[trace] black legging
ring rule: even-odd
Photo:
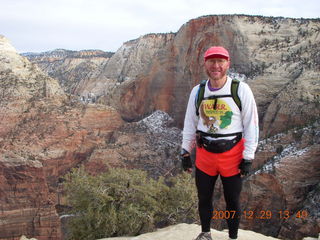
[[[196,184],[198,192],[199,208],[199,212],[202,230],[204,232],[210,232],[210,224],[213,212],[212,200],[214,189],[215,183],[219,175],[213,176],[208,175],[200,170],[196,168],[196,172],[195,176]],[[224,191],[224,195],[226,203],[226,211],[237,211],[233,218],[226,219],[227,221],[229,232],[229,238],[237,238],[238,229],[240,220],[240,203],[239,199],[242,186],[242,182],[240,174],[234,176],[228,177],[221,177],[222,182]]]

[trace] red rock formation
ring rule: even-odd
[[[1,199],[1,212],[0,217],[1,221],[0,230],[0,239],[20,239],[21,235],[36,236],[38,240],[55,239],[60,239],[61,235],[60,224],[60,220],[55,208],[55,204],[50,194],[44,169],[40,161],[28,161],[21,158],[17,160],[18,156],[11,156],[7,153],[2,153],[2,158],[0,162],[0,177],[1,183],[0,187]]]
[[[0,218],[3,224],[9,219],[9,223],[0,225],[0,239],[9,239],[13,236],[19,236],[23,234],[41,239],[60,239],[60,222],[55,207],[59,203],[56,195],[58,179],[73,167],[88,160],[93,150],[105,144],[105,140],[111,132],[123,124],[119,115],[113,110],[104,106],[99,107],[85,106],[81,109],[77,108],[70,108],[66,105],[52,105],[43,102],[41,103],[34,103],[34,107],[28,109],[29,113],[20,115],[19,123],[6,135],[2,135],[1,153],[0,163],[2,167],[0,175],[2,179],[0,187],[1,196],[0,200],[2,208]],[[28,166],[34,163],[38,165]],[[12,168],[11,164],[16,164]]]
[[[123,118],[131,121],[140,119],[157,109],[168,112],[175,120],[178,127],[182,126],[188,96],[191,88],[206,77],[203,68],[203,52],[212,45],[222,45],[229,49],[231,57],[231,67],[234,72],[244,74],[255,95],[258,105],[262,132],[263,136],[270,136],[289,129],[298,125],[303,126],[315,120],[319,114],[319,86],[318,81],[319,62],[316,54],[319,47],[319,20],[264,17],[228,15],[229,16],[209,16],[192,19],[181,27],[177,33],[159,34],[149,34],[127,42],[109,59],[110,54],[103,58],[99,55],[92,54],[81,58],[82,54],[64,52],[64,56],[53,63],[49,61],[53,53],[48,54],[48,60],[44,57],[31,59],[41,65],[43,69],[60,80],[63,84],[67,81],[73,86],[68,88],[69,92],[80,93],[85,95],[90,92],[100,97],[100,101],[114,106],[121,114]],[[73,83],[75,78],[80,81],[78,85]]]
[[[56,81],[43,74],[25,59],[18,55],[4,37],[0,39],[0,53],[1,59],[6,59],[5,64],[1,64],[0,79],[0,90],[4,96],[0,101],[0,185],[0,240],[19,239],[22,234],[42,240],[60,240],[62,236],[60,222],[56,207],[60,200],[57,193],[59,178],[72,168],[88,160],[94,149],[105,144],[109,135],[123,124],[121,117],[114,109],[106,106],[86,105],[64,95]]]
[[[234,71],[246,75],[247,81],[253,90],[258,104],[263,135],[273,135],[298,125],[305,125],[315,120],[319,114],[318,108],[319,90],[316,73],[320,64],[311,56],[319,48],[318,41],[313,45],[313,39],[320,37],[314,29],[319,28],[319,20],[307,20],[300,22],[294,19],[241,16],[208,16],[192,20],[182,26],[176,34],[150,34],[124,44],[113,56],[109,61],[103,75],[110,79],[116,80],[118,85],[110,92],[104,102],[110,103],[119,110],[124,119],[136,120],[157,109],[168,112],[181,128],[190,89],[206,77],[203,70],[203,52],[212,45],[222,45],[229,49],[231,56],[231,66]],[[296,33],[302,30],[309,33],[304,36]],[[297,37],[292,41],[282,41],[293,36]]]
[[[28,108],[28,113],[20,114],[18,123],[7,135],[2,135],[1,154],[0,162],[3,166],[1,174],[2,183],[8,183],[0,186],[2,194],[0,199],[2,208],[0,219],[4,220],[9,219],[12,225],[0,224],[0,239],[12,239],[10,237],[23,234],[41,239],[60,239],[60,222],[55,207],[58,203],[57,194],[57,187],[58,179],[71,169],[88,160],[94,149],[105,144],[105,140],[111,132],[123,124],[119,115],[112,109],[104,106],[98,107],[82,105],[82,109],[78,106],[71,107],[65,104],[58,105],[50,103],[48,98],[45,103],[41,100],[32,103],[33,107]],[[29,223],[24,228],[25,222]],[[28,166],[34,163],[38,165]],[[24,209],[30,210],[24,213]],[[9,166],[15,164],[14,168]],[[48,232],[50,227],[52,232]]]

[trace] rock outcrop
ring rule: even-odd
[[[201,226],[194,224],[180,224],[172,226],[166,228],[160,229],[154,232],[150,233],[143,234],[139,236],[133,237],[123,237],[111,238],[99,239],[102,240],[165,240],[163,239],[172,240],[191,240],[196,238],[201,231]],[[243,230],[239,229],[239,235],[238,240],[276,240],[277,238],[270,237],[257,233],[250,231]],[[229,239],[227,231],[218,231],[211,228],[211,234],[213,239],[218,239],[225,240]]]
[[[180,149],[181,135],[181,130],[173,126],[173,120],[166,112],[157,111],[139,122],[131,123],[126,123],[116,130],[110,137],[108,143],[95,149],[86,163],[87,169],[94,173],[96,173],[103,170],[103,164],[142,169],[148,172],[150,176],[156,178],[160,176],[168,177],[176,175],[180,170],[180,163],[178,155]]]

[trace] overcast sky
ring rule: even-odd
[[[318,0],[201,0],[74,0],[0,0],[0,33],[9,39],[18,52],[41,52],[61,48],[73,50],[92,49],[100,49],[106,51],[115,51],[125,42],[149,33],[156,33],[177,32],[182,25],[190,20],[204,15],[225,14],[242,14],[299,18],[320,18],[320,5]]]

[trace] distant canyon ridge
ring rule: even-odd
[[[100,102],[108,104],[116,108],[124,120],[133,121],[139,120],[156,110],[167,112],[176,122],[177,126],[181,127],[190,90],[206,76],[203,70],[203,52],[212,45],[222,45],[229,49],[231,56],[231,71],[238,77],[245,80],[252,88],[258,105],[262,132],[264,136],[272,135],[299,125],[303,125],[316,119],[319,114],[320,89],[319,82],[320,43],[319,38],[319,18],[314,20],[265,17],[241,16],[214,16],[202,17],[191,20],[182,26],[177,33],[157,34],[149,34],[123,44],[115,54],[98,51],[87,51],[73,52],[65,50],[60,50],[44,53],[26,55],[30,61],[35,63],[50,76],[58,80],[66,92],[96,99]]]
[[[230,75],[248,83],[253,90],[258,106],[261,136],[252,174],[244,182],[242,198],[243,208],[257,212],[271,210],[274,214],[271,219],[242,219],[241,228],[284,239],[301,239],[306,236],[317,236],[320,231],[320,124],[318,118],[320,111],[320,19],[299,19],[236,15],[214,15],[193,19],[186,23],[175,33],[149,34],[125,43],[114,53],[97,50],[74,51],[59,49],[48,52],[18,54],[6,37],[0,36],[0,240],[18,239],[22,234],[42,240],[65,239],[66,229],[64,211],[66,204],[62,186],[63,176],[74,167],[84,166],[93,175],[112,167],[124,167],[145,169],[153,177],[174,175],[181,170],[178,157],[181,140],[181,130],[187,102],[191,89],[206,77],[203,68],[203,52],[212,45],[224,45],[231,54]],[[217,208],[224,209],[220,185],[218,185],[215,198]],[[226,228],[225,221],[214,221],[213,226],[218,229]],[[279,212],[290,211],[288,218],[280,217]],[[309,216],[302,218],[295,217],[304,210]]]

